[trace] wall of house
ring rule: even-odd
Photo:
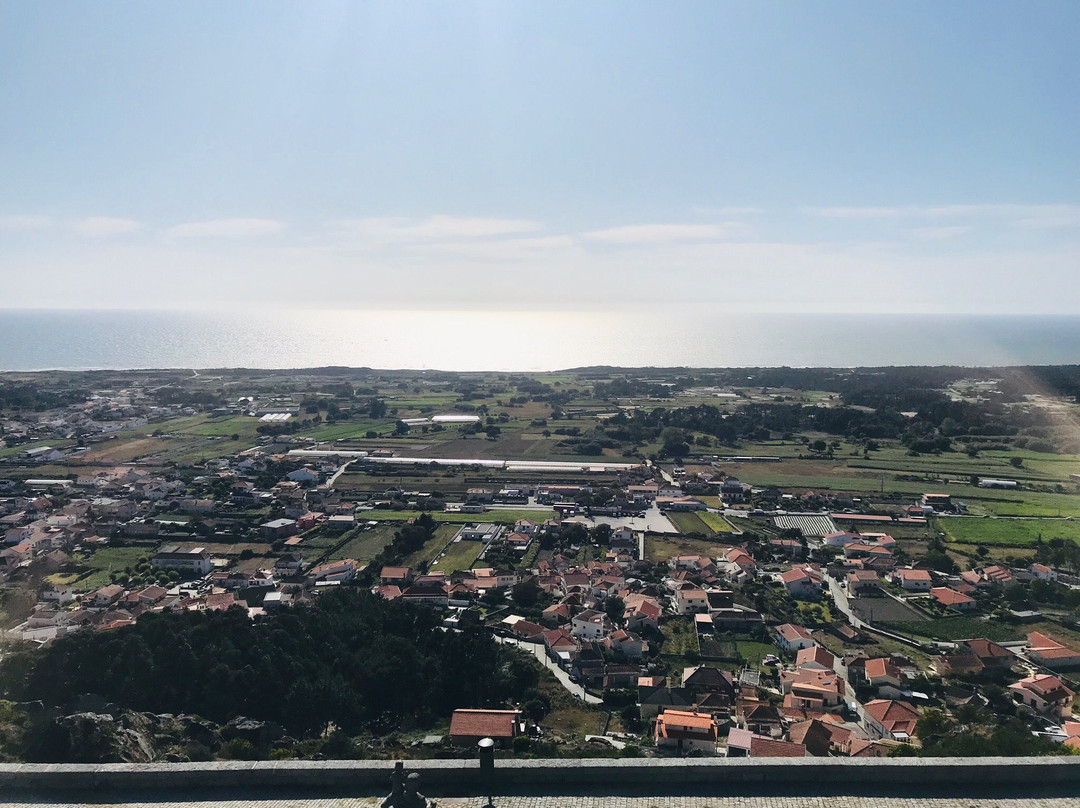
[[[768,759],[614,759],[498,760],[491,782],[493,793],[586,789],[591,793],[604,793],[605,787],[620,793],[637,787],[674,793],[685,787],[697,785],[719,790],[731,784],[785,785],[829,784],[833,786],[979,788],[1002,785],[1015,792],[1055,785],[1080,786],[1080,757],[1018,758],[987,758],[920,759],[914,758],[876,759],[802,758]],[[208,792],[221,789],[244,789],[261,792],[286,788],[378,794],[388,792],[392,765],[389,761],[240,761],[214,763],[62,765],[30,764],[0,764],[0,789],[43,793],[105,790],[113,794],[148,790],[157,791]],[[420,772],[422,790],[429,795],[480,792],[487,784],[476,760],[407,761],[407,770]]]

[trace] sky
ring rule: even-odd
[[[1080,2],[1022,2],[602,2],[172,2],[99,0],[94,3],[0,2],[0,308],[56,308],[641,309],[702,305],[734,311],[1013,313],[1080,313]]]

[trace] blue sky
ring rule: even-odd
[[[1073,2],[570,3],[103,2],[0,4],[0,306],[166,307],[281,305],[356,307],[596,308],[703,303],[782,311],[1080,312],[1080,4]]]

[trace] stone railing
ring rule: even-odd
[[[688,790],[763,789],[774,788],[819,793],[826,789],[885,790],[903,788],[914,790],[992,789],[998,787],[1020,792],[1054,786],[1080,789],[1080,757],[1046,757],[1042,758],[842,759],[818,758],[767,759],[608,759],[498,760],[490,782],[492,793],[616,793],[635,792],[660,795]],[[196,792],[237,789],[253,791],[288,790],[318,790],[362,794],[385,793],[393,766],[391,761],[234,761],[205,763],[76,765],[0,764],[0,787],[3,791],[52,792],[105,791],[123,793],[146,790]],[[488,784],[476,760],[406,761],[408,771],[420,772],[423,790],[428,794],[485,793]]]

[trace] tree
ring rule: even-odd
[[[617,596],[612,596],[607,599],[605,603],[605,612],[613,622],[621,622],[625,611],[625,603],[621,597]]]
[[[1014,468],[1020,469],[1023,465],[1023,458],[1017,457],[1011,457],[1009,460],[1009,464]]]
[[[402,435],[407,434],[409,430],[409,426],[402,420],[398,420],[395,425],[394,435]]]

